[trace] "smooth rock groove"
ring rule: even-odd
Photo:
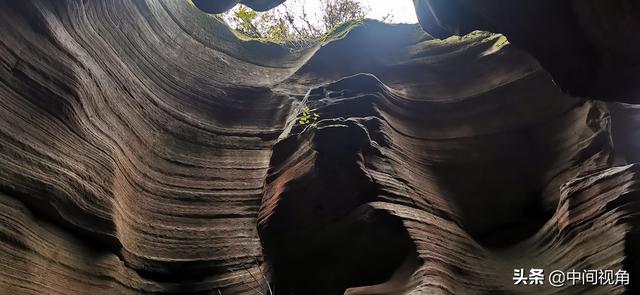
[[[637,106],[567,96],[533,57],[505,42],[502,36],[479,32],[443,40],[432,39],[418,25],[386,25],[368,20],[342,37],[308,49],[291,49],[275,44],[239,40],[219,19],[204,13],[187,1],[130,1],[33,0],[0,2],[0,225],[0,294],[268,294],[361,294],[617,294],[637,292],[633,277],[638,274],[638,191],[640,187],[637,126],[640,116]],[[513,269],[533,267],[549,269],[626,269],[632,274],[631,286],[580,286],[559,288],[512,285]],[[299,126],[296,119],[305,105],[321,116],[315,127]]]

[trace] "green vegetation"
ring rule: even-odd
[[[305,106],[302,113],[298,119],[298,123],[301,125],[307,125],[313,123],[311,126],[315,126],[315,123],[320,117],[317,113],[311,111],[309,107]]]
[[[291,0],[274,9],[264,12],[257,12],[244,5],[239,5],[223,15],[231,27],[240,34],[254,40],[268,41],[276,43],[299,43],[303,45],[309,45],[326,40],[337,31],[341,31],[344,23],[355,24],[360,23],[365,17],[368,12],[368,7],[355,0],[321,0],[320,10],[315,13],[313,17],[306,12],[303,0]],[[300,9],[293,9],[294,5]]]

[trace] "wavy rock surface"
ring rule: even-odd
[[[415,0],[416,10],[421,24],[426,31],[439,38],[445,38],[455,34],[466,34],[475,30],[483,30],[504,34],[515,45],[520,47],[537,58],[563,89],[574,95],[593,97],[600,99],[633,103],[640,103],[640,92],[637,86],[640,82],[640,33],[640,2],[633,0],[589,1],[577,0],[565,1],[543,0],[510,1],[506,0],[477,1],[469,0]]]
[[[5,1],[0,4],[0,194],[0,291],[9,294],[256,294],[275,289],[275,294],[390,294],[569,293],[618,294],[636,287],[590,286],[556,289],[513,286],[513,268],[538,267],[548,269],[624,268],[637,275],[638,171],[634,125],[640,117],[636,106],[570,97],[563,93],[532,57],[504,42],[501,36],[475,32],[465,37],[434,40],[416,26],[367,22],[325,44],[302,50],[253,41],[240,41],[224,24],[185,1],[54,1]],[[303,106],[308,106],[321,117],[313,127],[296,123]]]

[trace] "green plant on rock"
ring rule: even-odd
[[[301,125],[308,125],[316,122],[320,117],[317,113],[311,111],[309,107],[305,106],[303,109],[302,113],[298,119],[298,123]],[[311,125],[314,126],[316,125]]]

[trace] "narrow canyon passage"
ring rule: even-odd
[[[526,35],[543,32],[518,5],[507,6],[521,21],[510,26],[499,9],[485,10],[465,1],[415,0],[420,24],[387,24],[372,20],[343,28],[319,44],[302,48],[239,38],[224,21],[205,12],[223,12],[239,1],[28,0],[0,2],[0,266],[0,294],[553,294],[633,294],[637,292],[640,167],[638,128],[640,121],[637,37],[630,36],[638,8],[622,0],[606,7],[617,20],[598,32],[596,24],[607,23],[606,12],[592,3],[574,7],[578,21],[562,18],[570,7],[540,2],[531,15],[550,14],[538,24],[565,30],[548,31],[548,43],[529,40]],[[630,285],[515,285],[513,271],[524,267],[550,270],[625,269],[631,276]],[[267,10],[284,1],[242,1],[257,10]],[[626,50],[605,41],[614,36],[630,37]],[[306,111],[314,124],[299,123]],[[545,48],[555,40],[569,45]],[[616,15],[623,6],[628,14]]]

